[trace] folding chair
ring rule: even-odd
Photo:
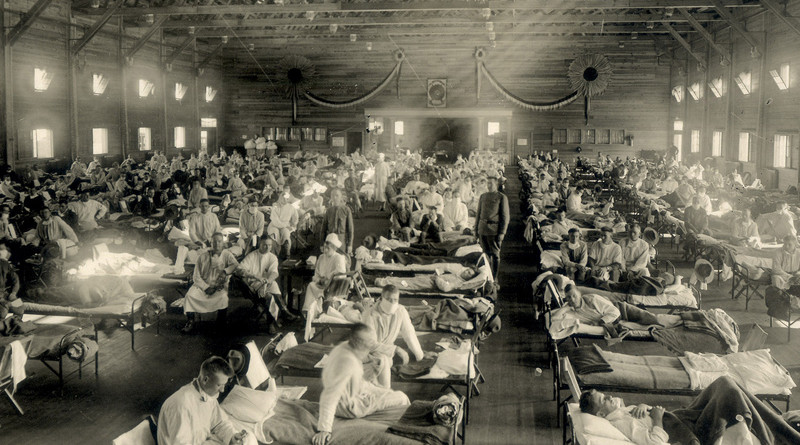
[[[14,394],[12,368],[12,350],[10,342],[0,352],[0,388],[18,413],[24,416],[24,411],[20,404],[15,399]],[[23,346],[26,354],[26,362],[27,360],[27,351],[30,341],[25,341]]]

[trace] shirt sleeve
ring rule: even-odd
[[[204,291],[208,289],[209,285],[203,278],[200,271],[203,267],[203,263],[205,262],[206,255],[204,254],[199,257],[193,273],[193,285]]]
[[[401,334],[409,348],[418,362],[424,358],[424,354],[407,311],[402,311],[401,330]]]
[[[232,424],[228,421],[227,416],[221,409],[215,401],[215,407],[212,414],[211,425],[211,433],[217,437],[223,445],[228,445],[236,432]]]
[[[320,396],[320,412],[317,426],[317,430],[321,432],[331,432],[336,409],[340,400],[347,390],[347,384],[351,377],[352,370],[349,369],[350,363],[341,363],[347,366],[338,366],[335,371],[326,375],[326,379],[323,383],[324,388]]]
[[[66,237],[72,241],[77,244],[79,241],[77,236],[72,228],[65,222],[59,218],[57,221],[62,231]]]
[[[611,302],[604,298],[599,296],[595,296],[592,300],[593,304],[595,308],[599,314],[603,323],[612,323],[617,320],[620,316],[620,312]]]
[[[182,408],[177,409],[162,409],[159,419],[159,432],[163,431],[167,431],[171,432],[170,436],[160,433],[158,439],[162,445],[194,445],[194,433],[192,430],[191,414],[188,409]]]
[[[662,427],[655,426],[650,430],[641,422],[628,416],[618,420],[612,421],[612,425],[622,432],[630,441],[638,445],[667,445],[669,437]]]

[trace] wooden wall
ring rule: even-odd
[[[592,100],[591,118],[588,126],[584,125],[582,99],[561,109],[547,112],[530,112],[513,105],[499,94],[483,78],[480,97],[476,98],[476,72],[474,50],[450,48],[446,45],[421,47],[398,44],[404,48],[407,62],[403,65],[399,82],[399,95],[394,82],[378,96],[361,107],[340,111],[321,108],[301,98],[299,104],[299,126],[327,126],[331,131],[362,130],[366,128],[364,109],[382,109],[429,110],[426,105],[427,78],[447,78],[448,107],[441,109],[442,119],[449,119],[450,110],[475,111],[486,109],[504,109],[514,112],[510,125],[503,124],[502,131],[507,132],[509,157],[515,151],[524,155],[533,150],[558,150],[562,157],[573,157],[578,145],[590,156],[599,151],[617,156],[636,156],[642,149],[663,150],[667,147],[669,102],[664,92],[668,90],[670,67],[668,58],[657,57],[653,40],[627,40],[623,49],[614,41],[576,38],[535,41],[498,42],[496,48],[487,48],[486,65],[502,85],[519,97],[536,101],[551,101],[570,94],[567,71],[570,62],[581,53],[597,53],[607,55],[615,71],[606,94]],[[285,74],[279,67],[281,57],[294,52],[291,47],[255,65],[247,54],[237,54],[226,67],[229,101],[226,119],[225,144],[242,145],[241,136],[256,134],[262,127],[291,126],[291,105],[285,94]],[[307,57],[315,67],[316,77],[309,89],[322,98],[342,101],[362,95],[381,82],[394,66],[392,48],[368,53],[360,42],[357,49],[343,48],[327,48],[314,51],[300,46],[294,51]],[[587,129],[621,129],[634,136],[633,145],[613,144],[567,144],[552,145],[552,128],[577,129],[585,134]],[[434,141],[421,141],[413,134],[414,125],[406,129],[403,142],[430,145]],[[389,137],[377,138],[379,150],[386,150]],[[526,140],[527,146],[516,146],[519,139]],[[376,139],[365,135],[365,142],[369,144]]]
[[[161,61],[174,50],[178,42],[163,40],[160,31],[127,63],[124,56],[143,32],[143,28],[121,28],[119,20],[113,17],[73,60],[75,93],[71,94],[70,62],[68,41],[79,39],[95,18],[73,17],[74,26],[69,26],[70,14],[69,1],[55,0],[45,11],[43,15],[7,52],[5,72],[11,78],[3,84],[7,108],[7,162],[16,166],[24,166],[35,162],[58,168],[68,165],[76,154],[88,160],[92,155],[92,128],[108,128],[108,154],[104,156],[108,164],[128,153],[141,160],[148,154],[138,150],[138,127],[150,127],[152,134],[152,150],[166,150],[168,154],[176,153],[173,134],[176,126],[186,126],[186,152],[199,150],[200,117],[218,118],[220,128],[224,118],[225,92],[218,64],[207,67],[201,76],[196,76],[192,46],[173,63],[172,72],[165,71]],[[34,159],[31,132],[37,128],[50,128],[53,132],[55,156],[51,159]],[[55,75],[50,87],[45,92],[35,92],[33,88],[33,68],[43,68]],[[92,94],[92,76],[99,72],[110,79],[104,95]],[[154,95],[144,98],[138,97],[138,80],[143,77],[155,84]],[[35,0],[12,0],[6,3],[11,11],[28,11]],[[182,101],[175,101],[174,86],[177,80],[190,87]],[[6,29],[13,27],[19,19],[19,15],[6,10],[4,19]],[[219,91],[212,103],[204,102],[205,86],[211,86]],[[209,142],[210,150],[216,150],[216,140]]]
[[[682,104],[670,97],[670,121],[680,120],[684,121],[683,142],[684,157],[692,161],[712,157],[712,134],[714,130],[723,131],[723,154],[712,160],[728,171],[735,169],[750,172],[760,178],[767,187],[776,187],[784,190],[789,186],[798,184],[797,163],[800,152],[798,146],[800,131],[800,36],[770,12],[764,11],[746,20],[745,24],[749,34],[758,41],[760,56],[753,57],[750,44],[733,29],[720,30],[715,36],[715,41],[731,52],[731,64],[721,64],[719,55],[701,37],[691,41],[693,51],[709,63],[706,71],[697,71],[697,61],[682,48],[675,51],[670,87],[701,82],[705,96],[697,102],[687,95]],[[774,138],[776,133],[795,135],[792,147],[793,168],[774,169]],[[738,162],[739,133],[744,131],[753,132],[753,159],[749,162]],[[769,70],[778,70],[783,63],[790,64],[790,77],[789,90],[780,90],[769,74]],[[744,95],[733,78],[743,71],[750,71],[752,78],[751,94]],[[691,130],[699,130],[701,134],[700,153],[690,153],[689,147]],[[723,95],[719,99],[713,95],[708,86],[710,79],[723,78]],[[794,1],[788,3],[787,14],[797,16],[800,12],[800,2]],[[675,133],[670,126],[670,135]]]

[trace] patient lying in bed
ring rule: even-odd
[[[461,291],[468,291],[478,289],[490,281],[491,275],[491,271],[485,262],[481,267],[477,268],[469,267],[465,267],[459,274],[453,273],[431,274],[419,275],[412,277],[383,277],[375,279],[375,285],[380,286],[393,285],[402,290],[438,290],[444,292],[449,292],[454,290]]]
[[[800,444],[800,434],[784,421],[782,417],[752,394],[728,377],[720,377],[698,395],[688,408],[667,412],[660,406],[652,407],[646,405],[626,406],[621,398],[613,397],[594,390],[584,392],[580,399],[580,408],[582,412],[605,418],[631,442],[637,445],[658,445],[671,443],[692,444],[714,444],[723,443],[746,444]]]

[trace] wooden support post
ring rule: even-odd
[[[68,70],[69,82],[68,86],[69,92],[69,116],[70,124],[69,128],[70,140],[70,159],[75,160],[79,153],[79,144],[78,105],[77,62],[76,57],[71,51],[71,43],[73,36],[73,27],[67,24],[66,29],[67,38],[65,44],[65,50],[68,62]],[[70,22],[73,20],[72,10],[71,5],[68,12],[68,18]]]
[[[723,140],[723,146],[725,151],[724,155],[726,160],[738,160],[738,154],[735,155],[732,147],[734,147],[735,136],[733,125],[733,117],[732,113],[733,107],[733,94],[732,90],[735,84],[734,77],[734,55],[732,50],[734,45],[733,40],[733,31],[729,29],[729,45],[731,49],[731,61],[727,70],[727,82],[728,90],[725,95],[726,117],[726,125]]]
[[[31,27],[44,11],[52,2],[54,0],[38,0],[31,8],[28,12],[20,16],[20,20],[9,32],[6,41],[9,46],[13,46],[24,33]]]
[[[767,145],[765,112],[766,86],[770,79],[767,66],[767,34],[769,14],[762,15],[762,27],[763,31],[762,38],[761,56],[759,67],[758,101],[757,116],[756,140],[757,166],[757,170],[766,166],[767,155],[766,150],[770,148]]]
[[[712,94],[707,86],[710,81],[710,69],[706,69],[704,72],[704,78],[703,91],[706,91],[703,97],[703,117],[701,130],[700,147],[700,151],[701,159],[713,155],[710,149],[711,133],[709,127],[709,105],[710,99],[709,94]],[[706,45],[706,60],[711,60],[711,45],[710,43]]]
[[[119,36],[118,57],[119,61],[121,81],[120,116],[121,148],[121,154],[124,161],[129,152],[130,137],[130,133],[128,117],[128,80],[126,62],[124,55],[123,45],[124,39],[124,28],[123,17],[118,17]]]
[[[162,89],[163,131],[163,138],[164,142],[163,151],[166,154],[170,139],[169,135],[168,116],[168,98],[167,75],[166,69],[162,68],[161,70],[162,86],[161,91]],[[163,28],[160,33],[160,43],[159,47],[160,53],[160,59],[163,60],[166,52],[166,42]]]
[[[198,62],[197,41],[193,38],[192,45],[192,64],[194,73],[193,80],[193,113],[194,117],[192,126],[194,129],[197,151],[200,152],[200,141],[201,131],[199,105],[200,96],[199,87],[199,72],[197,68]],[[217,153],[217,147],[210,147],[211,141],[208,141],[209,145],[208,152],[213,153]]]
[[[6,111],[7,102],[11,100],[11,96],[8,92],[8,85],[7,80],[9,77],[9,70],[6,69],[6,53],[10,45],[7,45],[6,37],[5,33],[0,33],[0,72],[5,83],[4,87],[0,93],[0,142],[4,143],[7,149],[0,151],[0,163],[9,165],[12,158],[8,136],[7,122],[9,121]],[[5,23],[5,12],[4,8],[0,8],[0,23]]]

